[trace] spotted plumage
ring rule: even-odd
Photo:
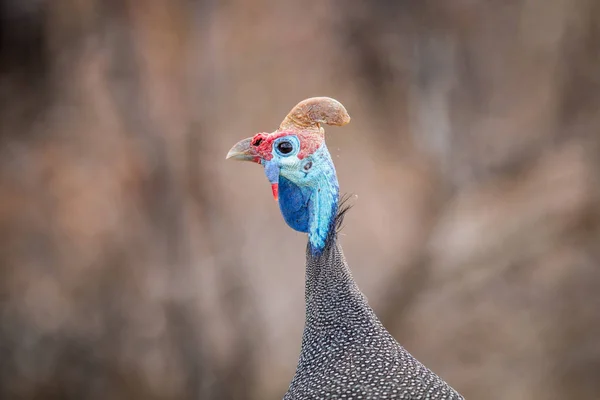
[[[330,399],[463,399],[460,395],[442,380],[413,357],[389,334],[379,321],[354,281],[339,244],[334,235],[321,255],[316,257],[307,250],[305,299],[306,303],[306,318],[301,353],[296,372],[284,400]]]
[[[460,400],[462,396],[407,352],[382,325],[355,283],[337,239],[337,229],[347,208],[338,206],[339,190],[334,166],[324,141],[324,133],[319,123],[345,125],[350,119],[344,107],[337,101],[327,98],[312,98],[299,103],[286,117],[278,130],[269,134],[262,133],[241,141],[232,148],[227,157],[257,162],[263,166],[286,223],[294,229],[308,234],[305,293],[306,319],[297,371],[283,400],[358,399],[413,399]]]

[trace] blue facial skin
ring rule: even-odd
[[[270,183],[279,183],[279,206],[285,221],[292,229],[307,233],[312,254],[317,255],[322,252],[333,228],[338,206],[339,187],[334,166],[330,155],[324,142],[315,152],[301,160],[297,156],[301,146],[295,134],[275,139],[272,150],[273,158],[268,161],[263,160],[261,164],[265,167],[265,172]],[[285,154],[281,151],[280,142],[288,142],[291,146],[292,150]]]

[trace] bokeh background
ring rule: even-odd
[[[293,105],[306,97],[325,95],[341,100],[353,118],[349,126],[325,130],[343,191],[354,195],[341,241],[357,282],[388,329],[412,353],[470,399],[597,399],[600,392],[600,2],[593,0],[318,0],[297,1],[257,0],[1,0],[0,11],[0,399],[136,399],[280,400],[295,370],[304,318],[304,235],[292,231],[283,222],[260,166],[224,161],[232,144],[257,132],[274,130]]]

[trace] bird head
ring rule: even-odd
[[[322,249],[333,224],[337,207],[339,189],[334,166],[325,143],[323,124],[342,126],[350,122],[350,118],[344,106],[336,100],[325,97],[316,97],[307,99],[297,104],[285,118],[278,129],[270,133],[259,133],[249,138],[242,140],[233,146],[227,155],[227,159],[232,159],[255,162],[263,166],[267,177],[271,185],[274,198],[278,202],[286,223],[294,229],[309,234],[309,240],[314,250]]]

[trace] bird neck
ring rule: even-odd
[[[347,265],[342,251],[335,234],[320,254],[316,255],[312,250],[310,242],[307,247],[306,280],[306,285],[307,305],[314,295],[331,291],[332,288],[340,289],[339,283],[347,283],[353,286],[355,285],[350,270]]]
[[[308,242],[313,255],[318,256],[324,251],[326,246],[330,245],[335,238],[335,220],[338,209],[338,197],[337,184],[334,191],[329,188],[323,188],[323,190],[314,190],[309,201],[308,209],[309,213],[308,228]]]
[[[309,341],[331,330],[336,330],[347,324],[349,320],[361,320],[364,326],[380,324],[357,285],[347,264],[341,248],[334,235],[320,255],[314,255],[311,251],[309,244],[307,251],[305,292],[306,309],[305,339]]]
[[[322,253],[335,234],[335,220],[338,209],[339,189],[335,168],[325,145],[324,144],[316,156],[320,158],[318,162],[322,167],[310,185],[302,186],[297,185],[283,176],[279,175],[279,205],[284,219],[289,226],[298,231],[308,233],[309,248],[312,254],[316,256]]]

